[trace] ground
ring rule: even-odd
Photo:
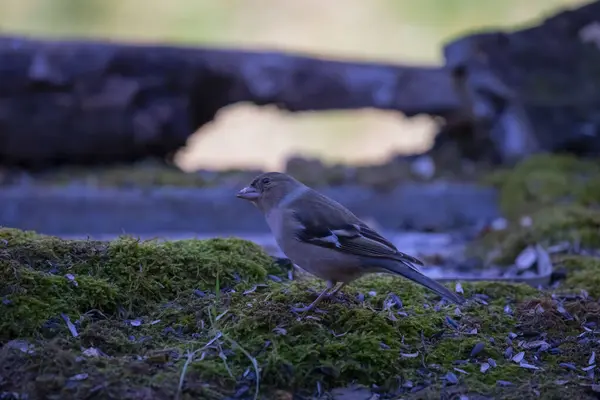
[[[308,185],[317,187],[347,184],[355,184],[378,190],[390,190],[405,180],[426,181],[436,178],[457,181],[473,181],[490,168],[482,165],[475,168],[471,164],[461,162],[459,156],[433,153],[429,156],[420,159],[396,157],[378,164],[354,166],[338,164],[327,164],[318,159],[293,156],[287,161],[285,171]],[[215,171],[204,170],[196,172],[185,172],[174,166],[145,161],[131,165],[116,165],[92,168],[64,167],[49,171],[33,172],[24,175],[13,171],[0,171],[0,186],[23,182],[46,186],[65,186],[75,183],[98,187],[114,187],[121,188],[134,187],[143,188],[160,186],[183,187],[212,187],[222,185],[240,186],[249,182],[263,170],[239,170],[235,169]]]
[[[109,399],[276,398],[281,399],[321,397],[350,398],[349,392],[366,399],[376,392],[383,398],[425,399],[454,398],[463,393],[471,398],[531,399],[596,398],[600,388],[595,378],[596,354],[600,347],[595,331],[600,320],[599,290],[600,262],[593,250],[598,241],[598,220],[593,208],[598,198],[555,191],[555,195],[519,196],[515,200],[503,192],[503,208],[510,208],[509,228],[502,232],[490,232],[472,245],[486,250],[501,248],[500,260],[509,258],[529,244],[587,238],[569,251],[553,255],[556,269],[563,271],[551,288],[539,289],[519,283],[476,282],[446,285],[462,292],[469,301],[459,308],[408,281],[387,275],[365,277],[344,289],[338,300],[323,302],[319,309],[304,315],[291,312],[291,306],[310,303],[325,283],[312,279],[290,279],[287,265],[270,257],[257,245],[236,238],[169,242],[143,242],[127,237],[111,242],[71,241],[10,229],[0,229],[0,398],[92,398]],[[536,184],[536,170],[550,168],[543,156],[490,179],[502,190],[515,190],[516,181]],[[524,227],[517,222],[534,208],[545,216]],[[571,174],[568,183],[581,174],[580,169],[554,169],[556,174]]]

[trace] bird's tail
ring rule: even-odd
[[[415,282],[427,288],[441,296],[446,298],[459,305],[464,303],[465,299],[434,280],[426,276],[415,267],[408,262],[393,260],[386,260],[382,259],[380,260],[376,260],[375,264],[386,272],[395,273]],[[374,260],[370,260],[372,265]]]

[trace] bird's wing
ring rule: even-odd
[[[316,203],[314,207],[303,208],[301,213],[297,212],[293,213],[300,226],[295,233],[298,240],[315,245],[358,256],[369,257],[390,258],[405,261],[423,266],[423,262],[411,256],[400,252],[393,244],[363,222],[342,206],[316,193],[312,193],[313,198],[311,202]]]

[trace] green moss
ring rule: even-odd
[[[536,211],[543,207],[561,204],[600,205],[600,163],[589,160],[583,160],[570,155],[540,154],[525,159],[512,168],[494,172],[485,178],[484,181],[498,187],[500,191],[500,203],[502,211],[509,219]]]
[[[313,279],[276,282],[267,280],[267,272],[277,272],[270,258],[256,245],[236,239],[219,239],[168,243],[141,242],[125,237],[109,243],[86,241],[67,241],[28,232],[0,229],[0,280],[1,342],[27,339],[33,353],[25,354],[23,346],[5,345],[0,352],[7,390],[50,397],[87,397],[138,399],[142,397],[174,398],[182,379],[181,398],[221,398],[232,395],[242,386],[254,391],[254,361],[260,370],[261,393],[268,399],[278,390],[310,394],[318,383],[325,389],[359,383],[391,391],[407,380],[427,388],[415,395],[438,398],[449,389],[443,376],[451,371],[460,377],[454,393],[476,393],[483,396],[514,398],[517,389],[531,380],[534,374],[502,358],[509,332],[519,332],[531,318],[534,302],[549,301],[540,292],[524,285],[477,282],[462,284],[467,298],[479,297],[486,302],[472,300],[457,313],[455,306],[439,305],[439,297],[408,281],[387,275],[365,277],[346,287],[337,300],[325,300],[316,311],[301,316],[289,311],[292,305],[311,302],[324,283]],[[482,375],[478,368],[490,357],[499,364]],[[593,314],[592,304],[578,310],[566,304],[575,315]],[[70,332],[60,314],[66,313],[77,330],[77,337]],[[570,354],[580,360],[584,355],[576,340]],[[389,302],[391,292],[402,300],[402,307]],[[554,311],[546,325],[553,326],[561,314]],[[515,387],[496,386],[496,380],[512,381]],[[472,356],[471,352],[478,343],[486,344],[481,352]],[[554,369],[548,379],[559,378],[564,371]],[[507,303],[516,311],[515,316],[504,311]],[[577,323],[566,331],[576,334]],[[466,375],[453,370],[456,366],[470,374]]]
[[[562,257],[556,265],[556,268],[564,268],[566,271],[566,279],[558,289],[562,291],[573,291],[586,290],[592,297],[600,297],[600,258],[588,256],[576,256],[572,255],[570,256]]]
[[[572,243],[577,243],[581,246],[595,248],[600,246],[600,209],[585,207],[577,205],[563,205],[543,208],[531,214],[531,226],[523,226],[517,222],[512,222],[507,229],[500,231],[493,231],[488,233],[479,240],[470,244],[469,252],[474,255],[481,256],[494,252],[497,256],[493,261],[503,263],[512,263],[521,251],[529,245],[540,244],[544,246],[550,246],[565,241]]]
[[[600,258],[591,256],[575,255],[564,255],[560,257],[557,263],[557,267],[566,269],[567,274],[572,274],[582,272],[600,272]]]
[[[467,251],[470,255],[482,258],[489,262],[505,264],[512,264],[517,256],[528,246],[538,244],[549,246],[564,242],[572,243],[584,248],[598,248],[600,244],[600,165],[597,161],[580,159],[569,155],[540,154],[525,159],[512,168],[498,171],[486,177],[486,182],[499,188],[501,209],[508,219],[508,228],[500,231],[490,231],[474,242],[470,243]],[[521,217],[530,217],[530,224],[523,224]]]
[[[7,308],[5,316],[0,323],[0,337],[31,331],[32,326],[40,326],[50,317],[64,313],[71,316],[75,316],[95,308],[104,313],[115,313],[118,307],[121,313],[145,313],[151,310],[157,303],[191,293],[195,289],[213,291],[218,283],[221,288],[229,288],[240,283],[264,280],[273,260],[256,244],[236,238],[200,240],[185,240],[174,242],[140,241],[126,236],[109,243],[96,241],[66,240],[10,229],[0,229],[0,239],[5,243],[0,249],[0,278],[4,281],[0,294],[14,305]],[[24,313],[36,317],[27,321],[33,325],[19,324]]]
[[[251,349],[258,349],[264,346],[267,341],[271,341],[274,350],[266,357],[264,368],[265,383],[276,386],[309,387],[321,379],[329,385],[345,384],[362,373],[369,380],[381,383],[394,372],[398,373],[404,366],[398,362],[397,354],[393,349],[398,349],[400,337],[393,324],[388,323],[384,316],[363,308],[353,308],[347,311],[343,306],[334,305],[327,315],[319,316],[319,320],[299,322],[284,304],[271,304],[266,308],[257,308],[243,315],[229,329],[238,341],[244,340],[244,344]],[[275,335],[272,331],[277,327],[286,329],[285,335]],[[274,318],[268,314],[274,311],[280,314]],[[390,345],[390,349],[383,348],[381,344]]]
[[[105,280],[86,276],[80,277],[77,281],[77,286],[67,278],[40,271],[18,267],[8,261],[0,261],[0,279],[8,285],[0,293],[6,301],[11,302],[10,307],[5,307],[0,325],[1,337],[22,335],[28,332],[34,332],[46,321],[63,313],[71,314],[72,318],[79,315],[73,312],[85,311],[93,309],[112,310],[116,309],[118,296],[116,288]]]
[[[502,302],[506,303],[508,301],[520,301],[526,298],[534,297],[540,293],[537,289],[523,283],[507,283],[491,281],[493,282],[480,281],[482,282],[467,282],[462,284],[463,288],[468,295],[482,294],[489,297],[494,301]]]

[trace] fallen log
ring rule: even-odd
[[[94,41],[62,40],[41,40],[19,37],[0,37],[0,165],[28,168],[42,168],[64,164],[83,165],[132,162],[149,157],[170,161],[194,131],[214,118],[220,108],[239,102],[250,102],[257,105],[273,104],[283,110],[292,111],[374,108],[399,111],[409,116],[421,113],[442,116],[454,113],[461,107],[450,76],[444,68],[411,66],[323,59],[278,52],[124,44]]]
[[[600,21],[600,0],[579,8],[558,13],[535,26],[513,32],[487,31],[459,38],[447,44],[444,49],[447,68],[452,71],[463,108],[473,125],[471,134],[464,142],[464,147],[476,147],[493,151],[499,162],[512,162],[536,152],[569,152],[584,156],[600,156]]]

